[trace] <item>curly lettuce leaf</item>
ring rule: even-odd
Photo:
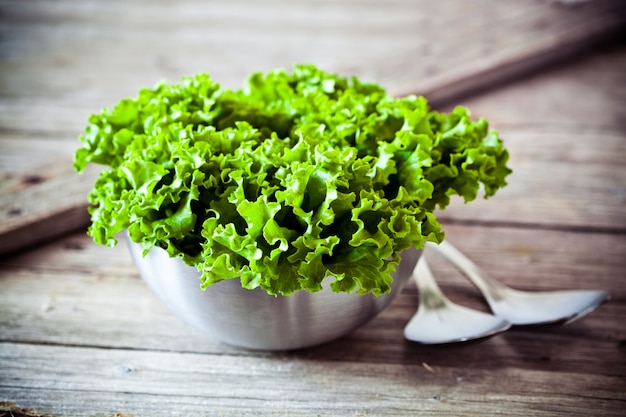
[[[75,156],[75,170],[82,171],[89,162],[107,165],[89,194],[92,222],[88,232],[99,244],[114,245],[116,233],[124,231],[147,251],[157,245],[199,269],[203,288],[225,279],[239,279],[244,288],[262,288],[270,294],[289,294],[302,290],[317,292],[328,279],[333,290],[378,295],[390,291],[392,276],[403,250],[423,247],[425,241],[441,242],[445,234],[432,211],[446,206],[454,194],[468,201],[475,199],[481,186],[487,198],[506,184],[508,154],[496,132],[489,130],[486,120],[472,121],[467,110],[459,107],[448,115],[431,111],[424,97],[391,98],[381,86],[327,73],[311,65],[299,65],[290,73],[283,70],[252,74],[241,90],[223,89],[206,74],[187,77],[177,84],[158,83],[153,89],[142,89],[136,98],[122,99],[116,106],[91,116]]]

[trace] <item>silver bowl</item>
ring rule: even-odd
[[[380,296],[334,293],[327,284],[322,291],[312,293],[301,291],[288,296],[273,296],[260,289],[250,290],[242,288],[238,279],[225,280],[212,285],[205,290],[200,289],[200,273],[193,267],[185,265],[180,259],[172,258],[162,249],[155,247],[143,258],[141,245],[129,242],[129,247],[134,261],[143,279],[162,302],[179,318],[211,337],[227,344],[250,349],[269,350],[290,350],[318,345],[344,336],[370,320],[384,309],[405,286],[422,252],[413,249],[402,252],[402,260],[393,276],[392,292]]]

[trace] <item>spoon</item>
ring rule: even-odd
[[[528,292],[512,289],[490,278],[468,258],[448,242],[444,241],[438,245],[428,242],[429,246],[439,253],[459,269],[481,291],[493,313],[514,325],[538,325],[558,323],[565,324],[581,318],[595,309],[600,305],[610,299],[610,295],[607,291],[595,290],[577,290]]]
[[[440,344],[467,341],[487,337],[506,330],[510,327],[510,323],[500,318],[453,303],[442,293],[435,280],[424,256],[421,256],[412,276],[418,286],[419,294],[419,305],[416,313],[407,324],[404,330],[404,336],[408,340],[425,344]]]

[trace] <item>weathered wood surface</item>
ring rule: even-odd
[[[411,285],[382,315],[349,336],[322,346],[295,352],[275,353],[248,351],[222,345],[179,323],[152,295],[139,278],[123,244],[113,249],[96,246],[82,233],[2,261],[0,273],[1,398],[60,415],[82,416],[123,411],[139,416],[224,414],[229,415],[448,415],[623,415],[626,389],[625,330],[621,323],[626,311],[626,284],[624,280],[626,237],[620,228],[598,228],[576,218],[568,225],[537,224],[523,214],[512,224],[474,222],[452,207],[446,227],[449,239],[491,274],[509,285],[524,289],[601,288],[610,290],[614,299],[583,320],[564,327],[517,329],[480,343],[443,347],[421,346],[403,341],[401,329],[416,309],[417,293]],[[533,88],[521,88],[527,81],[467,102],[471,107],[493,103],[494,116],[506,100],[519,111],[510,110],[507,126],[509,133],[533,131],[521,122],[528,112],[520,103],[534,103],[531,97],[563,81],[575,97],[585,85],[563,80],[615,61],[625,53],[621,48],[532,80]],[[478,308],[486,309],[474,289],[436,256],[428,255],[445,291],[453,300]],[[484,206],[494,215],[507,212],[506,196],[497,196]],[[582,133],[594,128],[577,118],[571,122],[561,113],[562,121],[551,126],[558,133],[560,126],[568,133],[571,123],[583,124]],[[527,144],[537,146],[535,134],[526,141],[512,142],[512,154],[523,154]],[[529,171],[511,178],[511,188],[531,174],[533,165],[544,162],[528,158]],[[581,109],[600,114],[601,97],[581,105]],[[609,167],[616,166],[620,153],[608,152],[604,156]],[[558,88],[540,102],[547,106],[551,100],[561,100]],[[583,187],[579,199],[590,199],[588,188]],[[594,141],[591,149],[579,149],[582,156],[596,148]],[[611,185],[623,193],[623,181]],[[545,157],[559,162],[558,155],[546,153]],[[602,131],[620,128],[609,122]],[[605,182],[612,179],[608,170],[603,173]],[[573,169],[584,169],[585,164],[573,164]],[[548,148],[554,135],[545,137]],[[598,204],[611,199],[601,195]],[[622,75],[609,71],[608,78]],[[536,198],[529,189],[528,201]]]
[[[508,188],[490,200],[464,205],[458,201],[442,214],[449,239],[495,278],[521,289],[608,289],[614,298],[591,315],[565,327],[519,328],[482,342],[449,346],[422,346],[402,340],[402,329],[417,307],[417,290],[411,285],[379,317],[347,337],[312,349],[275,353],[242,350],[208,339],[172,316],[140,280],[123,243],[113,249],[96,246],[81,232],[0,260],[0,412],[3,400],[58,416],[108,416],[121,411],[139,417],[222,415],[226,416],[505,415],[622,416],[626,407],[626,277],[626,169],[626,47],[615,45],[484,94],[460,100],[477,116],[485,116],[507,141],[514,171]],[[9,206],[8,191],[26,188],[24,170],[60,157],[68,160],[87,115],[155,80],[206,69],[233,86],[252,69],[266,68],[302,60],[318,62],[331,69],[355,72],[389,85],[393,94],[425,90],[443,105],[444,99],[485,86],[485,76],[510,77],[580,49],[617,29],[626,2],[591,1],[571,7],[555,2],[320,2],[273,2],[272,13],[258,2],[233,1],[221,7],[191,2],[152,2],[143,12],[145,26],[138,30],[140,2],[62,2],[0,2],[3,40],[0,45],[0,204]],[[486,307],[473,287],[437,256],[427,254],[444,291],[454,300],[486,311]],[[284,26],[272,27],[273,12],[281,16]],[[50,171],[32,168],[35,173],[58,172],[59,165],[48,165]],[[183,19],[189,24],[182,29],[172,24]],[[490,31],[476,31],[489,21]]]
[[[498,2],[483,0],[473,2],[383,1],[259,1],[241,0],[219,3],[188,0],[180,2],[140,0],[107,2],[62,0],[51,3],[43,0],[16,2],[4,0],[1,4],[5,31],[2,94],[9,97],[22,96],[25,107],[32,99],[38,106],[44,106],[43,96],[60,104],[106,104],[164,77],[172,79],[200,71],[208,71],[226,86],[237,87],[251,71],[292,65],[297,62],[314,62],[328,69],[352,73],[382,82],[394,94],[417,92],[434,96],[442,89],[454,89],[455,94],[480,85],[474,80],[487,72],[494,77],[503,65],[526,69],[540,57],[547,61],[563,57],[564,51],[573,53],[622,30],[626,17],[626,6],[619,0],[598,0],[572,5],[562,1],[526,1]],[[58,108],[51,112],[37,106],[47,114],[43,121],[61,127],[77,121]],[[33,127],[31,118],[18,107],[11,105],[13,123]]]
[[[42,250],[30,252],[3,262],[2,281],[4,288],[11,290],[11,297],[3,297],[1,322],[4,339],[27,343],[39,341],[50,344],[194,352],[199,353],[218,353],[226,349],[178,323],[145,287],[131,261],[123,241],[116,248],[106,248],[92,244],[83,234],[68,237]],[[540,231],[527,229],[446,225],[448,237],[460,248],[503,282],[521,289],[538,290],[601,288],[612,289],[614,300],[581,323],[592,321],[604,332],[625,312],[620,302],[626,295],[626,283],[614,278],[623,276],[623,236],[559,231]],[[417,303],[416,290],[410,288],[382,317],[379,327],[372,323],[378,334],[370,335],[372,329],[355,335],[383,342],[394,337],[397,347],[383,346],[397,354],[402,344],[401,323],[411,316]],[[443,288],[451,298],[478,308],[484,308],[475,290],[436,256],[427,254],[441,279]],[[567,335],[574,326],[551,329]],[[611,342],[619,342],[622,335],[610,335]],[[389,320],[399,320],[394,329],[388,328]],[[590,364],[578,364],[590,371],[594,368]],[[589,241],[594,242],[594,250],[589,250]],[[376,354],[382,354],[382,350],[377,348]]]
[[[12,388],[9,392],[19,398],[58,396],[60,392],[67,393],[64,412],[69,415],[81,412],[86,402],[96,409],[115,410],[121,408],[146,415],[167,415],[163,409],[175,410],[176,415],[225,415],[250,416],[267,415],[284,416],[369,415],[376,416],[455,415],[494,415],[521,416],[556,413],[571,416],[589,416],[590,407],[604,415],[620,415],[620,393],[616,391],[618,378],[614,376],[587,374],[572,370],[559,372],[530,369],[522,370],[492,363],[488,369],[452,368],[436,364],[429,352],[422,352],[422,363],[417,360],[407,363],[368,363],[366,367],[359,361],[330,362],[311,358],[305,352],[265,359],[224,355],[207,357],[184,353],[117,351],[112,352],[86,348],[7,344],[2,347],[11,369],[16,375],[37,367],[36,377],[29,380],[29,387],[23,390]],[[487,347],[496,353],[512,348],[494,344]],[[419,351],[409,353],[419,358]]]
[[[416,288],[410,287],[378,318],[349,336],[319,347],[284,353],[253,352],[225,346],[203,336],[171,316],[138,277],[123,244],[113,249],[95,246],[83,235],[74,235],[48,247],[5,261],[0,276],[2,291],[0,366],[2,370],[1,396],[18,404],[64,415],[85,415],[123,411],[139,416],[201,415],[208,410],[226,415],[415,415],[422,411],[436,415],[481,414],[528,415],[587,415],[592,410],[602,410],[601,415],[619,415],[623,409],[625,366],[623,347],[626,335],[620,323],[626,311],[626,284],[619,277],[623,276],[623,236],[587,233],[448,225],[449,238],[496,277],[509,284],[525,289],[588,288],[609,288],[615,299],[582,321],[561,327],[515,330],[480,343],[443,347],[421,346],[403,341],[401,329],[416,309]],[[457,301],[478,308],[482,307],[473,288],[431,257],[445,292]]]
[[[3,34],[0,55],[0,174],[22,169],[30,171],[48,170],[50,160],[58,157],[65,169],[56,180],[0,196],[1,200],[14,202],[49,193],[56,195],[52,205],[42,204],[17,214],[11,205],[0,206],[1,237],[0,254],[73,230],[85,223],[83,196],[89,189],[87,180],[66,184],[65,179],[72,178],[70,164],[77,137],[85,125],[88,115],[162,79],[174,80],[199,71],[207,71],[226,86],[237,87],[251,71],[290,66],[298,62],[314,62],[324,68],[373,80],[387,87],[392,94],[424,93],[434,104],[448,102],[455,97],[484,88],[569,57],[596,44],[618,36],[626,25],[626,3],[615,0],[603,0],[573,5],[563,2],[542,1],[528,2],[411,2],[404,0],[365,2],[256,2],[241,0],[218,5],[189,0],[184,2],[152,1],[110,2],[77,2],[65,0],[51,3],[43,1],[18,2],[0,1]],[[41,228],[40,218],[49,209],[51,217],[70,219],[55,222],[55,228]],[[594,216],[595,222],[603,225],[602,218]]]
[[[98,167],[90,166],[82,175],[78,176],[71,168],[71,160],[62,158],[49,160],[45,165],[37,165],[35,169],[0,174],[0,255],[9,253],[56,238],[70,231],[82,229],[89,223],[86,196],[97,177]]]
[[[490,201],[477,201],[465,206],[457,200],[443,215],[451,219],[493,223],[538,225],[543,227],[588,228],[605,229],[623,233],[626,229],[626,170],[623,165],[626,160],[626,57],[623,46],[602,51],[587,60],[570,64],[566,69],[557,69],[521,80],[511,87],[470,99],[467,103],[473,115],[487,118],[494,129],[498,130],[511,150],[511,162],[514,172],[509,178],[509,186],[499,193],[496,205]]]

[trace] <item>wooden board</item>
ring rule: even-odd
[[[90,220],[87,210],[87,195],[97,177],[98,170],[92,166],[80,176],[71,169],[71,160],[63,158],[53,160],[44,165],[35,167],[24,172],[6,173],[0,177],[0,255],[7,255],[18,250],[56,238],[68,232],[86,228]]]
[[[3,344],[4,366],[16,386],[7,392],[19,401],[25,399],[42,409],[49,409],[60,391],[64,393],[65,406],[57,409],[67,416],[82,415],[85,403],[102,414],[123,410],[136,416],[201,415],[205,414],[248,416],[327,416],[350,415],[375,416],[458,415],[498,415],[507,403],[516,403],[515,409],[507,408],[506,416],[550,415],[587,416],[590,409],[601,410],[603,416],[620,416],[622,396],[619,377],[579,373],[574,370],[558,373],[539,370],[527,370],[522,374],[516,370],[496,364],[488,371],[469,369],[461,372],[433,363],[427,355],[420,364],[370,364],[365,370],[362,363],[345,361],[330,364],[299,353],[284,357],[275,357],[260,361],[256,358],[225,356],[202,357],[181,353],[118,351],[105,352],[94,349]],[[250,376],[244,385],[241,379],[241,368]],[[236,405],[230,400],[233,396],[239,399]],[[25,371],[38,368],[38,373]],[[38,400],[32,401],[35,392]]]
[[[622,324],[626,311],[626,258],[624,144],[626,50],[622,45],[606,49],[504,87],[500,82],[562,59],[618,31],[626,2],[597,0],[569,6],[557,1],[468,2],[382,1],[257,2],[237,0],[221,5],[196,1],[96,1],[17,2],[0,0],[0,204],[7,208],[25,191],[34,209],[40,197],[29,186],[38,187],[57,211],[69,191],[82,200],[90,186],[85,180],[46,189],[57,177],[78,178],[70,169],[71,153],[88,114],[162,77],[173,79],[196,70],[210,70],[227,83],[237,84],[247,71],[311,59],[331,69],[353,72],[389,85],[393,95],[426,90],[442,108],[449,97],[471,108],[475,116],[485,116],[508,142],[515,172],[507,189],[491,200],[465,206],[456,202],[441,215],[449,239],[492,276],[514,287],[530,290],[599,288],[612,292],[612,300],[584,319],[563,327],[520,328],[481,342],[446,346],[424,346],[404,341],[401,330],[417,308],[417,290],[412,284],[377,318],[346,337],[321,346],[290,352],[258,352],[226,346],[181,323],[161,304],[140,279],[123,242],[116,248],[97,247],[81,230],[29,251],[15,252],[0,258],[0,415],[18,407],[34,408],[49,417],[202,415],[407,416],[423,415],[622,416],[626,399],[626,330]],[[456,302],[486,311],[486,306],[474,288],[438,256],[426,253],[444,292]],[[464,94],[496,81],[501,90],[468,99]],[[44,167],[47,159],[65,158],[65,162]]]
[[[502,136],[510,152],[514,174],[509,177],[509,185],[493,199],[485,201],[481,199],[465,206],[458,198],[440,217],[449,221],[515,225],[536,225],[544,227],[605,229],[620,232],[626,231],[626,191],[626,170],[621,168],[626,157],[625,126],[626,114],[626,49],[617,46],[604,49],[565,68],[556,68],[541,76],[529,77],[518,83],[459,103],[467,105],[475,117],[485,117]],[[71,230],[85,229],[89,221],[86,212],[86,196],[92,186],[98,167],[91,167],[86,175],[79,176],[71,169],[71,157],[63,154],[72,152],[76,144],[63,141],[12,138],[4,141],[6,167],[13,161],[13,168],[4,172],[5,185],[0,186],[0,254],[10,252]],[[19,157],[25,155],[40,159],[40,165],[22,172],[17,171]],[[56,154],[42,143],[64,143],[53,162],[42,163]],[[55,216],[58,221],[40,223],[48,216]],[[33,172],[47,181],[32,181]],[[22,207],[17,214],[16,204]],[[528,146],[529,142],[540,146]]]
[[[458,200],[441,215],[445,218],[456,221],[478,221],[490,224],[525,224],[547,227],[608,230],[623,233],[626,229],[626,171],[623,166],[626,159],[626,60],[626,47],[602,49],[586,59],[579,59],[576,63],[522,79],[517,83],[458,103],[468,105],[475,117],[485,117],[500,134],[510,151],[513,173],[508,179],[509,185],[492,200],[479,200],[467,205]]]
[[[4,76],[1,91],[3,96],[19,98],[14,104],[28,102],[40,110],[45,98],[63,104],[89,103],[106,105],[162,78],[174,79],[200,71],[209,71],[227,87],[238,87],[249,72],[278,67],[288,67],[297,62],[313,62],[330,70],[352,73],[382,83],[394,94],[417,92],[442,98],[494,82],[502,71],[510,77],[580,51],[621,32],[626,18],[626,4],[612,0],[597,0],[573,5],[558,1],[526,1],[498,2],[483,0],[473,2],[385,1],[264,1],[239,0],[208,4],[199,0],[177,2],[140,0],[99,2],[62,0],[52,3],[44,1],[14,2],[5,0],[0,3],[5,19],[6,40],[3,47],[5,59],[0,66]],[[31,121],[15,110],[11,118],[20,124]],[[57,123],[68,124],[69,118],[58,117]]]
[[[207,71],[226,86],[237,87],[251,71],[290,66],[298,62],[312,62],[332,71],[355,75],[384,84],[392,94],[418,93],[427,95],[435,104],[447,102],[462,94],[484,88],[538,68],[617,36],[626,20],[626,3],[600,0],[574,6],[556,2],[426,2],[388,1],[297,2],[273,1],[268,4],[241,0],[216,5],[190,0],[184,2],[150,1],[80,2],[64,0],[52,3],[43,1],[20,2],[0,1],[4,34],[0,64],[0,172],[8,172],[13,179],[25,177],[15,170],[44,172],[48,181],[0,194],[0,255],[87,225],[84,195],[89,191],[88,178],[73,177],[69,165],[75,142],[89,114],[165,77],[173,80],[200,71]],[[50,164],[58,156],[65,169],[53,169],[59,176],[49,178]],[[40,222],[46,215],[53,219],[46,228]],[[22,205],[17,216],[15,203]],[[36,208],[27,203],[36,199]]]
[[[73,235],[54,245],[2,262],[0,272],[0,326],[2,333],[0,348],[0,396],[20,404],[68,416],[86,415],[84,404],[89,403],[89,414],[123,411],[139,416],[163,416],[184,411],[197,416],[203,407],[229,415],[354,415],[414,415],[419,412],[447,415],[469,410],[477,414],[495,413],[513,400],[515,408],[506,407],[507,415],[523,415],[531,411],[541,415],[583,415],[591,409],[602,409],[605,415],[619,415],[622,408],[626,370],[621,347],[626,335],[620,320],[626,313],[626,284],[613,278],[623,273],[622,237],[600,234],[448,225],[450,239],[492,275],[508,284],[528,289],[581,288],[603,288],[611,290],[614,300],[583,320],[568,326],[517,330],[480,343],[442,347],[417,345],[403,340],[402,329],[417,307],[416,289],[411,286],[379,317],[347,337],[318,347],[292,352],[273,353],[251,351],[225,346],[180,323],[159,302],[139,278],[123,244],[113,249],[92,245],[84,235]],[[481,308],[475,290],[432,255],[428,255],[445,292],[458,303]]]
[[[207,353],[214,353],[222,348],[190,328],[176,325],[177,321],[146,288],[133,264],[123,240],[115,249],[92,244],[87,236],[79,234],[65,238],[57,244],[2,261],[0,274],[3,298],[0,326],[6,339],[23,342],[40,341],[44,343],[140,349],[155,349]],[[611,289],[618,304],[611,303],[588,319],[602,332],[625,312],[619,302],[626,296],[626,283],[614,278],[622,275],[625,237],[601,234],[509,228],[445,225],[451,241],[494,277],[511,286],[528,290],[539,290],[601,288]],[[380,321],[373,323],[374,335],[364,336],[373,329],[358,334],[369,339],[400,346],[402,324],[412,315],[417,304],[415,289],[411,286],[392,308],[383,315]],[[473,288],[435,255],[427,255],[437,272],[444,290],[454,300],[484,309],[484,305]],[[623,330],[609,338],[616,342],[624,334]],[[391,334],[389,327],[390,322],[395,329]]]

